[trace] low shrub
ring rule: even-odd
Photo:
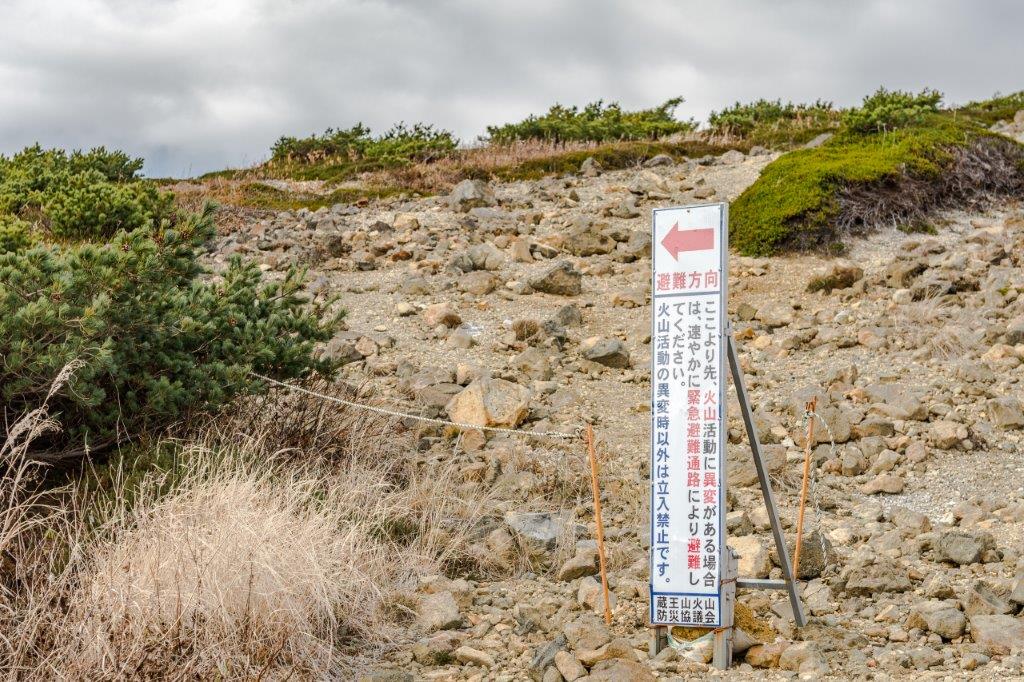
[[[673,112],[684,101],[682,97],[675,97],[656,107],[634,111],[624,111],[618,103],[613,102],[607,105],[601,100],[588,104],[581,110],[574,106],[566,107],[556,103],[542,116],[531,115],[519,122],[486,127],[490,143],[505,144],[523,140],[543,140],[557,142],[603,142],[619,140],[654,140],[670,135],[690,132],[697,126],[691,121],[682,121],[675,118]]]
[[[941,92],[927,88],[916,94],[898,90],[890,91],[881,86],[874,94],[865,97],[861,106],[847,110],[843,115],[843,124],[849,131],[863,133],[886,132],[922,122],[928,114],[938,112],[943,96]]]
[[[400,122],[381,135],[374,138],[370,129],[360,123],[348,129],[327,129],[324,134],[300,138],[283,136],[271,148],[271,161],[277,163],[313,164],[331,162],[338,164],[354,164],[353,171],[406,164],[415,161],[427,161],[449,154],[457,148],[458,141],[449,130],[436,129],[431,125],[419,123],[409,126]]]
[[[0,214],[18,217],[33,223],[34,228],[60,240],[102,239],[110,237],[119,230],[132,230],[142,227],[154,227],[173,216],[173,199],[169,194],[160,192],[154,183],[144,180],[138,176],[143,160],[131,158],[119,151],[109,152],[102,147],[86,152],[75,151],[69,154],[62,150],[44,150],[36,144],[9,158],[0,156]]]
[[[313,344],[331,337],[337,318],[318,319],[318,311],[306,308],[302,273],[292,270],[281,282],[264,282],[257,267],[235,258],[217,278],[209,278],[198,260],[214,231],[212,205],[197,214],[174,214],[151,182],[135,177],[139,164],[116,152],[64,153],[33,148],[0,163],[0,185],[8,212],[0,220],[0,398],[5,422],[39,404],[52,378],[70,361],[82,363],[72,380],[49,401],[64,430],[36,442],[46,447],[32,455],[52,461],[76,457],[170,424],[188,414],[216,409],[234,396],[262,388],[247,373],[252,370],[288,378],[332,370],[330,364],[313,359]],[[36,214],[35,223],[16,216]]]
[[[840,113],[830,102],[819,100],[811,104],[799,104],[761,99],[754,102],[745,104],[738,103],[719,112],[712,112],[709,117],[709,127],[712,134],[746,138],[753,144],[772,146],[783,146],[805,142],[820,133],[836,127],[839,121]]]
[[[983,124],[989,126],[1002,121],[1012,121],[1018,111],[1024,110],[1024,91],[1019,91],[1005,96],[998,94],[987,100],[972,102],[954,109],[955,113],[959,116],[966,116]]]
[[[0,254],[23,250],[35,243],[37,237],[32,230],[31,224],[10,215],[0,215]]]
[[[746,255],[766,255],[785,249],[841,248],[841,239],[885,225],[896,225],[924,220],[935,210],[996,195],[1011,196],[1024,190],[1024,147],[1010,139],[994,134],[968,120],[947,112],[914,114],[912,121],[903,114],[870,118],[887,129],[885,133],[843,129],[821,147],[794,151],[769,164],[755,183],[745,190],[730,208],[730,243]],[[893,130],[880,121],[911,121]]]

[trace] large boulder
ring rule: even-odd
[[[447,200],[452,209],[462,212],[467,212],[473,208],[497,205],[497,200],[493,192],[484,181],[472,179],[466,179],[457,184],[449,195]]]
[[[582,274],[566,261],[562,261],[548,268],[540,274],[529,281],[530,286],[535,290],[544,293],[565,296],[575,296],[580,294],[582,290]]]
[[[1024,649],[1024,620],[1008,615],[978,615],[970,618],[971,635],[975,643],[979,645],[990,655],[1007,655],[1013,650],[1019,650]]]
[[[986,551],[995,548],[994,538],[990,533],[982,531],[978,532],[959,529],[953,529],[942,532],[935,542],[934,550],[936,560],[959,565],[965,565],[979,562]]]
[[[1004,396],[988,400],[986,405],[990,422],[997,427],[1008,428],[1019,428],[1024,427],[1024,411],[1020,400],[1011,396]]]
[[[488,427],[492,426],[511,428],[517,426],[528,415],[531,392],[527,388],[505,380],[485,377],[474,380],[463,390],[452,398],[445,408],[450,419],[456,422]]]
[[[620,340],[597,337],[593,337],[581,342],[581,354],[586,359],[609,367],[622,369],[630,367],[631,363],[629,351]]]
[[[913,607],[905,624],[907,630],[916,628],[937,634],[946,640],[954,639],[963,635],[966,629],[967,621],[966,617],[957,607],[954,602],[936,601],[928,601],[917,604]]]

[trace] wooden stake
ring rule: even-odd
[[[798,581],[800,556],[803,530],[803,525],[810,473],[811,455],[814,438],[814,428],[816,401],[816,397],[806,404],[805,409],[808,415],[808,425],[805,446],[805,456],[803,470],[803,477],[797,525],[794,558],[793,579]]]
[[[604,613],[606,624],[611,625],[612,619],[605,558],[603,525],[598,477],[598,465],[595,451],[593,430],[591,424],[586,425],[586,435],[591,471],[591,479],[593,496],[600,571],[604,603]]]

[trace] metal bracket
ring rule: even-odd
[[[783,534],[773,493],[761,450],[759,439],[743,377],[735,341],[730,327],[727,331],[727,355],[753,458],[771,527],[783,574],[783,581],[742,578],[738,579],[738,586],[756,589],[784,589],[788,591],[795,622],[798,627],[803,627],[806,623]]]

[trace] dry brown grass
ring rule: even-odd
[[[386,419],[364,419],[336,407],[333,420],[290,397],[253,403],[181,449],[176,471],[154,471],[134,490],[119,488],[114,496],[68,495],[55,513],[29,515],[24,500],[0,509],[12,538],[40,540],[48,550],[43,558],[30,541],[10,542],[3,547],[21,569],[2,599],[0,666],[10,679],[112,679],[140,678],[211,679],[343,678],[351,675],[361,656],[375,655],[411,634],[398,626],[410,613],[402,604],[420,576],[441,572],[500,570],[474,549],[479,529],[494,505],[477,487],[465,486],[454,463],[425,467],[414,462],[411,438]],[[300,428],[293,419],[300,415],[312,424]],[[304,449],[324,446],[324,454]]]
[[[913,348],[926,349],[932,357],[948,361],[969,357],[971,349],[977,348],[982,334],[977,328],[976,320],[971,312],[951,301],[950,297],[937,290],[918,300],[898,306],[894,320],[896,330],[905,337]]]

